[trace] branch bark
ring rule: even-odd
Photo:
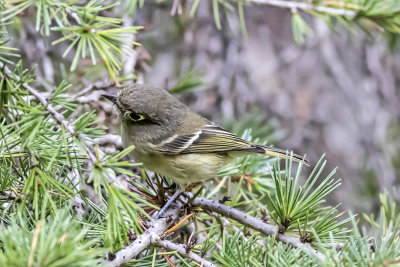
[[[151,241],[153,245],[155,245],[160,246],[170,251],[176,251],[182,256],[196,262],[202,266],[207,267],[214,267],[215,265],[209,261],[204,259],[199,255],[191,251],[187,252],[185,246],[182,244],[176,244],[168,240],[164,240],[156,239]]]
[[[279,234],[276,226],[265,223],[260,219],[249,215],[243,212],[233,208],[220,203],[216,200],[211,200],[199,197],[193,200],[192,205],[200,207],[208,211],[215,212],[224,216],[232,219],[237,221],[242,224],[262,233],[271,236],[275,236],[276,239],[288,244],[292,245],[293,247],[300,248],[309,253],[322,260],[326,259],[324,255],[313,248],[310,245],[300,242],[299,238],[295,237],[285,234]]]
[[[161,235],[168,229],[170,222],[174,221],[178,218],[180,210],[180,205],[174,206],[166,210],[166,217],[157,220],[151,223],[151,225],[146,231],[146,232],[138,236],[135,241],[128,246],[114,254],[115,257],[111,260],[106,260],[106,265],[111,266],[118,266],[131,260],[135,257],[154,242],[158,240],[160,235]]]
[[[166,240],[161,240],[160,237],[169,227],[171,222],[174,222],[179,217],[180,209],[183,204],[175,204],[167,210],[165,218],[161,218],[151,223],[151,225],[143,234],[138,236],[130,245],[119,251],[114,254],[112,258],[106,261],[106,265],[113,267],[115,266],[119,266],[131,260],[139,255],[143,250],[152,245],[156,246],[160,246],[169,251],[175,251],[182,256],[198,263],[202,266],[209,267],[214,267],[214,264],[204,259],[197,254],[191,251],[186,252],[186,247],[182,244],[176,244],[170,241]]]
[[[113,134],[108,134],[99,138],[94,139],[94,141],[95,143],[100,145],[111,144],[117,148],[123,148],[122,139],[121,141],[121,136]]]
[[[176,251],[182,256],[190,259],[204,266],[216,266],[211,262],[207,261],[191,251],[187,252],[185,246],[182,244],[176,244],[167,240],[161,240],[160,237],[168,228],[169,224],[168,222],[174,221],[178,218],[180,208],[182,204],[176,206],[174,205],[166,211],[167,216],[152,223],[150,228],[133,242],[130,245],[114,254],[115,258],[106,261],[107,266],[118,266],[129,261],[134,258],[150,245],[160,246],[170,251]],[[211,200],[199,197],[193,200],[192,205],[195,206],[200,207],[205,210],[217,213],[237,221],[242,224],[262,233],[270,236],[274,236],[277,240],[291,245],[294,247],[299,248],[321,260],[325,260],[325,256],[307,244],[302,243],[299,238],[285,234],[279,234],[276,226],[265,223],[260,219],[256,218],[238,210],[220,203],[216,200]]]
[[[98,81],[100,82],[93,83],[89,85],[84,88],[79,92],[73,96],[71,96],[75,99],[76,99],[85,95],[93,90],[98,89],[107,89],[107,88],[115,86],[115,82],[113,81]]]

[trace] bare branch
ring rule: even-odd
[[[204,259],[197,254],[190,251],[186,253],[186,247],[182,244],[176,244],[170,241],[166,240],[161,240],[160,237],[169,227],[170,222],[176,221],[179,216],[180,208],[183,204],[178,204],[171,207],[172,208],[167,209],[165,218],[161,218],[153,222],[149,228],[143,234],[138,236],[130,245],[119,251],[113,255],[113,259],[105,262],[109,266],[119,266],[133,259],[134,258],[145,249],[151,245],[160,246],[170,251],[176,251],[182,256],[190,259],[206,267],[209,266],[211,267],[216,265]]]
[[[176,251],[182,256],[190,259],[198,263],[202,266],[209,267],[215,266],[214,264],[204,259],[200,256],[197,254],[190,251],[187,253],[184,245],[182,244],[176,244],[168,240],[162,240],[158,239],[152,240],[152,244],[155,245],[160,246],[170,251]]]
[[[157,239],[159,239],[159,236],[163,234],[165,230],[167,230],[170,222],[174,221],[178,218],[180,210],[180,205],[174,205],[166,211],[166,218],[161,218],[151,223],[151,225],[146,231],[146,232],[138,236],[135,241],[128,246],[114,254],[115,258],[111,260],[107,260],[106,263],[109,266],[118,266],[131,260],[135,257],[154,242],[157,242]]]
[[[357,15],[358,14],[354,11],[345,9],[339,9],[333,8],[317,5],[315,5],[310,2],[296,2],[277,0],[249,0],[249,2],[253,2],[254,3],[270,5],[285,8],[294,9],[301,9],[306,11],[309,10],[336,15],[349,16],[353,17]]]
[[[109,266],[118,266],[129,261],[135,257],[150,245],[154,245],[161,246],[171,251],[176,251],[182,256],[193,260],[204,266],[214,266],[212,263],[202,258],[198,255],[190,251],[187,253],[183,244],[176,244],[166,240],[160,240],[160,236],[168,227],[168,223],[178,218],[179,214],[179,209],[182,204],[174,206],[167,210],[167,218],[162,218],[152,223],[150,228],[143,234],[137,237],[137,239],[128,246],[115,254],[115,258],[106,262]],[[192,205],[200,207],[208,211],[214,212],[235,220],[242,224],[269,236],[273,236],[278,240],[291,245],[296,248],[300,248],[321,260],[325,260],[325,256],[307,244],[302,243],[299,238],[285,234],[279,234],[276,226],[265,223],[260,219],[256,218],[236,209],[222,204],[217,201],[198,197],[192,201]]]
[[[111,144],[117,148],[123,148],[122,140],[120,135],[110,134],[108,134],[99,138],[94,139],[94,141],[95,143],[100,145]]]
[[[216,200],[211,200],[199,197],[193,200],[192,205],[197,206],[209,211],[215,212],[222,215],[237,221],[242,224],[247,226],[255,230],[267,235],[276,237],[276,239],[288,244],[292,245],[293,247],[300,248],[309,253],[322,260],[325,260],[325,255],[317,251],[309,245],[304,243],[300,242],[299,238],[295,237],[285,234],[279,234],[276,226],[265,223],[260,219],[249,215],[243,212],[233,208],[220,203]]]
[[[74,99],[85,95],[89,92],[95,89],[105,89],[116,85],[114,81],[101,81],[89,85],[73,96]]]
[[[81,25],[81,21],[77,13],[73,11],[68,8],[65,8],[65,12],[69,15],[75,20],[78,25]]]

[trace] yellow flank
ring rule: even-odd
[[[193,183],[207,180],[215,177],[222,168],[234,158],[220,155],[216,153],[206,153],[202,154],[196,153],[189,153],[191,154],[173,155],[152,154],[150,155],[140,155],[135,157],[148,169],[156,173],[160,174],[173,180],[183,188],[187,185]]]

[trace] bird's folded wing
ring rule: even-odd
[[[218,126],[214,125],[207,125],[193,134],[175,136],[160,144],[155,145],[154,148],[155,148],[162,153],[171,154],[203,153],[218,153],[238,151],[243,151],[257,149],[255,146]]]

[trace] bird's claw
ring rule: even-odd
[[[160,212],[162,213],[158,212],[156,214],[152,216],[152,219],[157,220],[162,218],[166,218],[167,217],[165,213],[166,212]]]

